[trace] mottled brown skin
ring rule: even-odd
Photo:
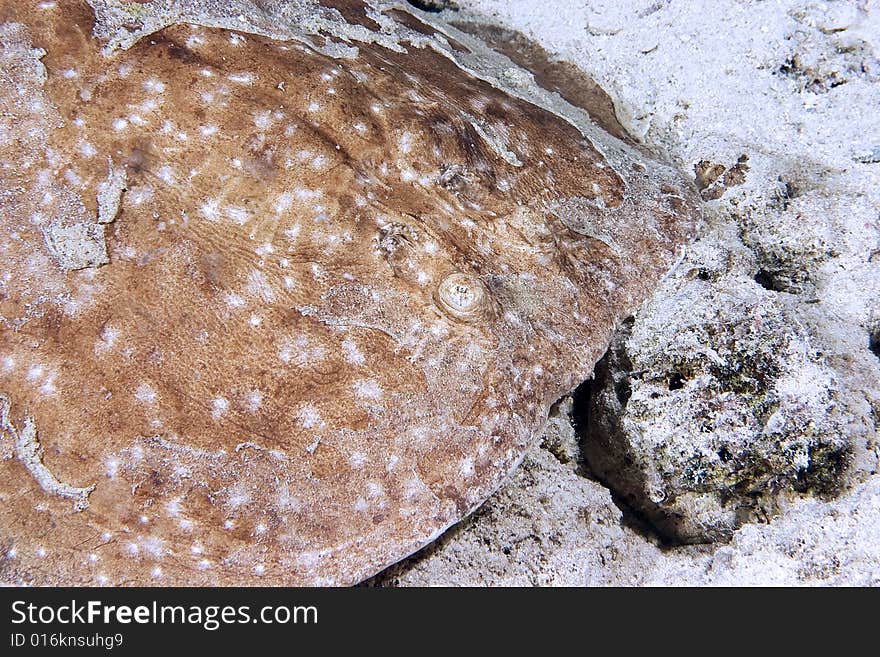
[[[0,93],[7,139],[0,160],[2,267],[0,286],[0,394],[10,399],[9,425],[0,436],[0,579],[37,584],[353,584],[417,549],[483,501],[513,468],[546,417],[548,405],[590,374],[614,326],[647,293],[697,223],[691,192],[677,177],[646,158],[619,172],[572,124],[475,78],[432,49],[401,53],[361,43],[358,58],[334,60],[298,43],[184,24],[170,26],[107,58],[92,35],[94,15],[84,2],[63,2],[63,8],[38,9],[35,2],[0,0],[1,21],[25,24],[33,47],[45,49],[44,108],[22,109],[8,85]],[[98,186],[108,177],[108,159],[127,174],[119,212],[105,230],[108,265],[62,270],[46,249],[43,230],[54,215],[94,221]],[[14,440],[28,417],[37,428],[43,464],[60,483],[93,488],[83,511],[40,485],[16,455]],[[461,274],[486,293],[473,313],[452,314],[434,295],[449,274]],[[560,201],[600,197],[608,212],[626,212],[626,220],[578,215]],[[472,122],[502,139],[521,167],[490,145]],[[613,243],[576,228],[597,221]],[[356,16],[357,3],[345,2],[343,15]]]

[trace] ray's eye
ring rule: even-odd
[[[485,317],[491,305],[488,291],[483,283],[477,278],[471,275],[459,272],[455,272],[445,276],[438,286],[435,295],[437,304],[449,315],[458,320],[466,322],[474,322]]]

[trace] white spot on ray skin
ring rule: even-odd
[[[152,198],[153,190],[149,185],[140,185],[129,189],[124,198],[129,203],[134,206],[139,206],[147,202]]]
[[[151,78],[143,83],[143,87],[145,91],[157,94],[161,94],[165,92],[165,87],[164,83],[159,80],[155,78]]]
[[[95,354],[99,355],[111,349],[115,343],[119,335],[119,331],[111,326],[105,325],[101,331],[99,340],[95,342],[94,350]]]
[[[174,169],[170,165],[166,165],[159,168],[156,173],[157,177],[161,180],[167,185],[171,185],[175,184],[176,180],[174,173]]]
[[[260,300],[265,303],[270,303],[275,301],[275,293],[271,286],[268,282],[263,273],[255,269],[248,273],[245,290],[247,294]]]
[[[271,112],[269,111],[258,112],[254,117],[254,123],[257,128],[261,130],[267,129],[271,124]]]
[[[258,411],[262,405],[263,397],[262,393],[258,390],[253,390],[248,393],[245,400],[245,404],[248,411],[253,413]]]
[[[54,383],[55,379],[55,374],[49,374],[39,388],[40,394],[46,396],[50,396],[54,394],[57,390]]]
[[[65,179],[71,186],[76,187],[82,187],[83,183],[82,179],[71,169],[66,169],[64,173]]]
[[[212,417],[216,420],[223,416],[226,412],[228,408],[228,400],[222,396],[218,396],[212,400]]]
[[[202,136],[206,138],[214,135],[218,132],[219,128],[214,125],[204,125],[199,127],[199,131]]]
[[[401,136],[399,140],[398,146],[401,153],[406,154],[410,153],[412,149],[412,145],[413,136],[410,132],[406,131]]]
[[[156,391],[147,383],[141,383],[135,391],[134,394],[135,399],[146,404],[151,404],[155,402],[157,395]]]
[[[144,538],[141,542],[141,546],[145,552],[156,558],[160,558],[164,556],[166,552],[163,540],[156,537],[151,536]]]
[[[296,188],[294,191],[295,196],[302,201],[316,200],[322,197],[323,193],[319,190],[314,190],[303,188]],[[305,159],[307,159],[312,155],[307,151],[304,152],[308,154]]]
[[[317,427],[321,421],[320,413],[312,405],[303,405],[297,414],[297,418],[300,420],[301,426],[305,429],[311,429]]]
[[[250,218],[250,213],[244,208],[233,206],[228,206],[224,208],[224,214],[235,223],[239,225],[244,225]]]
[[[251,499],[251,495],[242,484],[239,483],[231,488],[227,500],[227,504],[233,508],[237,508],[246,505]]]
[[[165,505],[165,509],[169,516],[174,517],[178,517],[182,510],[181,505],[180,498],[175,497],[168,501]]]
[[[239,84],[245,85],[249,85],[253,84],[254,80],[254,75],[249,72],[241,72],[239,73],[229,74],[227,77],[230,81]]]
[[[119,469],[120,463],[119,459],[112,457],[108,457],[104,463],[106,476],[111,479],[115,479],[117,475]]]
[[[219,202],[215,199],[209,199],[198,208],[198,213],[206,219],[213,222],[218,220],[219,216]]]
[[[309,552],[302,552],[296,560],[297,565],[306,568],[312,568],[316,566],[320,563],[322,556],[320,552],[313,551]]]
[[[294,196],[291,192],[284,192],[277,196],[273,204],[273,208],[276,214],[282,214],[290,208],[293,202]]]
[[[352,365],[363,365],[365,362],[365,358],[363,354],[359,349],[356,343],[349,337],[344,340],[341,345],[345,360]]]
[[[357,380],[353,385],[356,396],[362,399],[377,400],[381,398],[383,391],[376,381],[372,380]]]
[[[292,342],[284,343],[280,348],[278,356],[283,363],[301,366],[319,361],[325,358],[326,354],[324,347],[319,344],[315,346],[310,346],[308,340],[304,337],[299,337]]]
[[[224,300],[227,305],[232,308],[240,308],[244,307],[247,303],[245,299],[239,295],[231,292],[229,292],[224,296]]]

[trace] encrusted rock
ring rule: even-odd
[[[792,491],[822,495],[838,494],[858,472],[870,472],[876,465],[870,404],[847,386],[792,298],[767,289],[740,273],[754,261],[750,252],[729,232],[709,232],[661,289],[616,336],[608,355],[597,366],[582,444],[588,467],[671,542],[725,541],[744,523],[774,517],[780,496]],[[663,329],[676,326],[674,335]]]

